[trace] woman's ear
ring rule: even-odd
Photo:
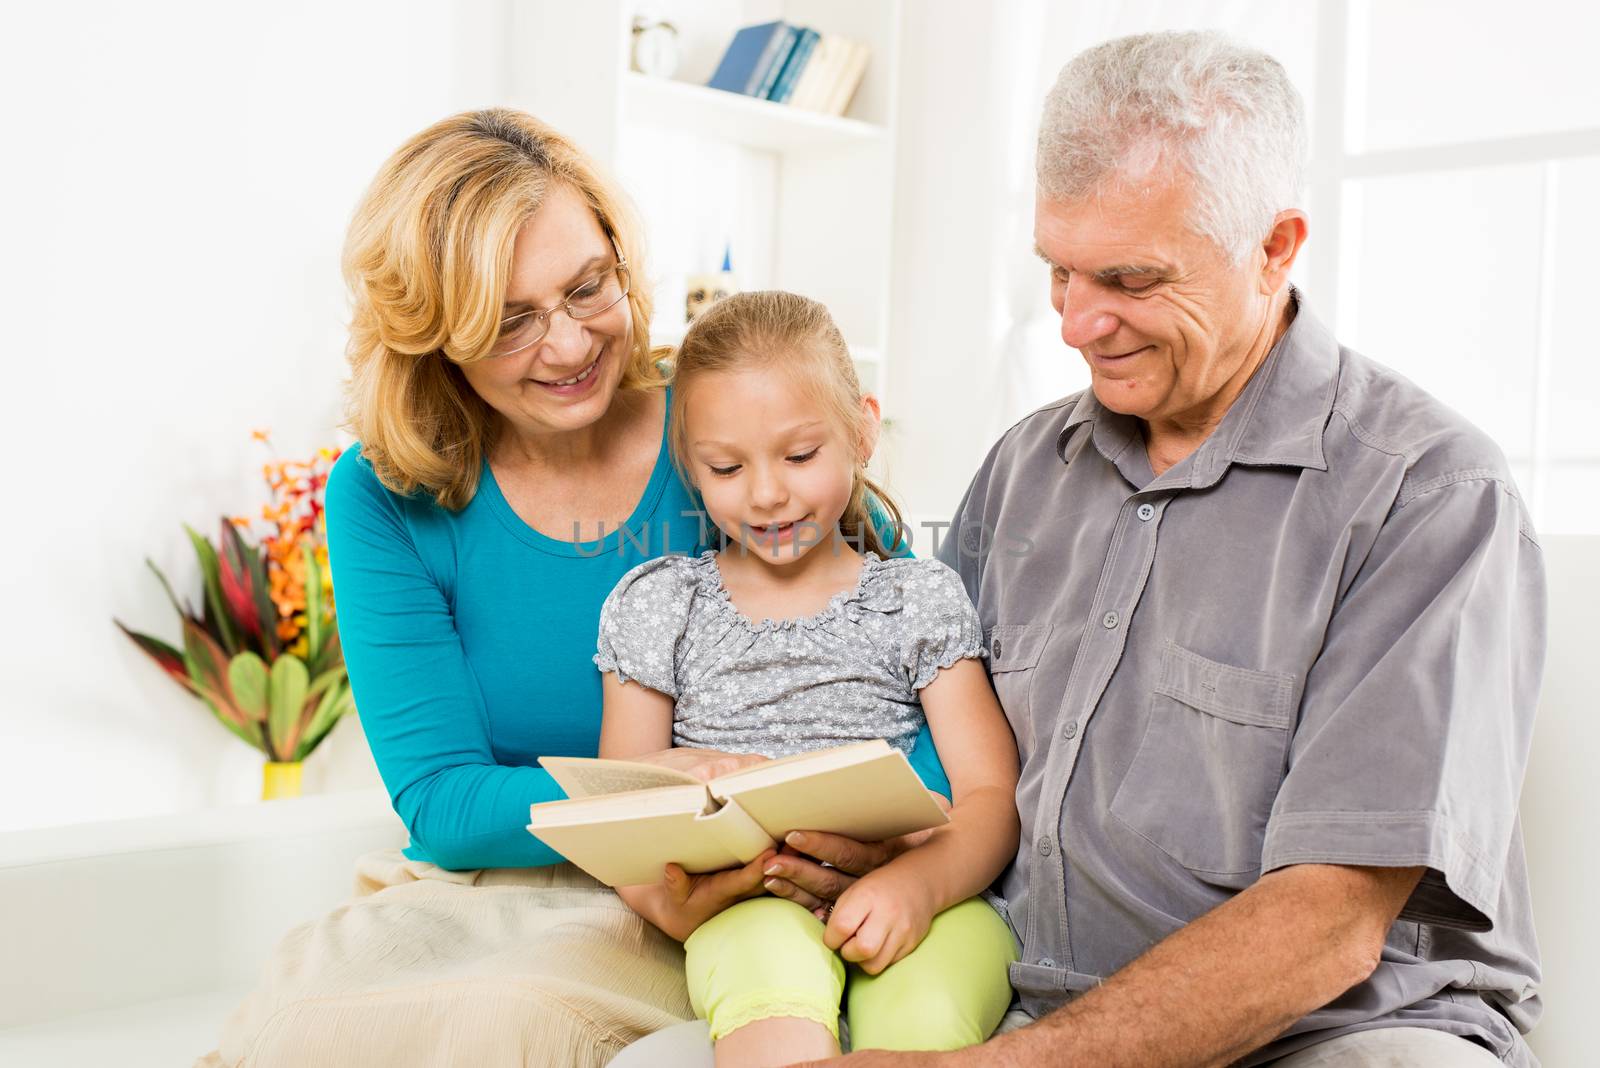
[[[881,409],[878,399],[872,394],[864,394],[861,399],[861,441],[857,459],[863,466],[870,461],[876,450],[881,426]]]

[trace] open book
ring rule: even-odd
[[[881,739],[781,758],[702,782],[687,773],[647,764],[595,758],[543,757],[539,762],[568,794],[568,799],[531,805],[529,831],[582,869],[611,887],[660,882],[666,862],[676,862],[690,873],[716,871],[748,863],[793,830],[828,831],[864,841],[880,840],[947,823],[948,818],[920,781],[902,753]]]

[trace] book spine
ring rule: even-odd
[[[759,86],[753,95],[759,99],[769,99],[782,75],[783,70],[794,53],[800,34],[798,28],[786,25],[783,30],[783,39]]]
[[[792,106],[807,110],[816,110],[820,87],[826,79],[838,41],[834,36],[822,36],[818,42],[789,102]]]
[[[781,105],[787,103],[793,94],[802,72],[808,62],[819,37],[816,31],[803,28],[780,77],[768,98]]]
[[[696,817],[696,824],[705,826],[720,845],[736,856],[741,864],[747,863],[775,845],[773,838],[733,799],[720,802],[720,806],[715,812],[702,814]]]
[[[846,112],[851,101],[863,78],[870,56],[870,47],[863,42],[851,40],[848,53],[832,93],[824,110],[830,115],[841,116]]]
[[[742,90],[744,95],[759,96],[759,91],[775,64],[781,62],[784,45],[792,40],[789,35],[791,28],[783,22],[773,23],[773,30],[758,61],[754,66]]]

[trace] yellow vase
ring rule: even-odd
[[[268,761],[263,768],[263,777],[262,800],[270,800],[300,797],[301,793],[303,766],[301,762],[276,762]]]

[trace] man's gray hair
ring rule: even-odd
[[[1078,200],[1092,193],[1105,179],[1141,179],[1152,164],[1173,165],[1191,177],[1191,229],[1215,242],[1237,265],[1266,237],[1276,213],[1298,205],[1307,148],[1302,101],[1281,65],[1270,56],[1212,32],[1171,32],[1122,37],[1083,51],[1064,67],[1045,101],[1038,142],[1037,175],[1040,195],[1052,200]]]

